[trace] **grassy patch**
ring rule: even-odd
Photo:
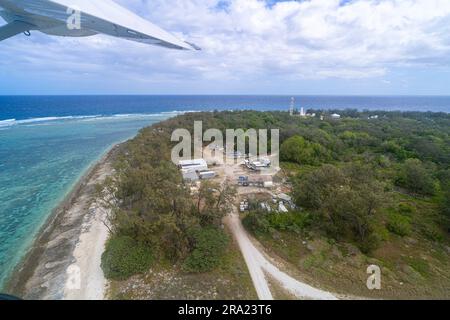
[[[188,256],[183,265],[183,269],[188,272],[201,273],[211,271],[218,267],[221,261],[221,258],[227,246],[229,240],[227,235],[224,231],[217,228],[211,228],[205,228],[196,230],[193,236],[195,240],[195,247],[192,253]]]
[[[423,276],[425,277],[429,275],[430,271],[430,268],[428,262],[422,259],[416,258],[410,258],[409,260],[408,258],[408,263],[412,268]]]
[[[408,217],[397,213],[391,212],[388,217],[388,221],[386,226],[389,231],[393,233],[402,237],[410,235],[412,231],[411,222],[411,218]]]
[[[107,279],[122,280],[126,279],[133,275],[142,273],[148,270],[152,264],[154,260],[151,250],[147,246],[140,244],[130,237],[124,236],[117,236],[111,238],[107,243],[105,251],[102,256],[101,266]]]
[[[272,233],[275,231],[287,231],[297,233],[301,233],[311,222],[311,217],[308,213],[302,212],[296,212],[294,211],[286,213],[270,213],[259,210],[251,212],[244,217],[243,222],[246,228],[255,232]]]

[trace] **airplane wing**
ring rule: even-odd
[[[111,0],[49,0],[49,2],[62,6],[66,9],[71,8],[81,11],[81,21],[82,27],[100,33],[139,42],[176,49],[185,50],[198,50],[199,48],[181,40],[123,7]]]
[[[25,22],[19,21],[14,21],[12,22],[0,27],[0,41],[7,39],[23,32],[24,32],[36,29],[37,28],[33,25]]]

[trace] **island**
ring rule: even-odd
[[[448,299],[450,282],[450,114],[438,113],[338,110],[309,110],[299,115],[278,111],[219,111],[182,114],[141,130],[135,138],[114,147],[78,184],[74,190],[54,213],[40,234],[33,248],[18,268],[8,285],[9,291],[21,297],[39,299],[226,299],[230,300],[261,299]],[[280,146],[278,155],[270,154],[264,159],[213,146],[210,141],[200,145],[204,162],[175,164],[171,159],[173,130],[181,128],[193,133],[195,121],[202,121],[203,129],[279,129]],[[275,172],[263,176],[259,169],[272,165],[270,156],[279,156],[281,163]],[[235,159],[234,164],[219,163],[207,157],[213,151]],[[370,270],[380,270],[381,286],[369,286]],[[186,170],[186,166],[197,166],[198,170]]]

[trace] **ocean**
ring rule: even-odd
[[[88,168],[115,144],[133,137],[139,129],[182,112],[199,111],[249,109],[260,110],[288,110],[290,101],[289,96],[0,96],[0,289],[31,245],[38,232],[53,210],[64,198]],[[297,107],[321,109],[354,109],[450,112],[450,97],[342,97],[320,96],[296,96]]]
[[[288,110],[291,96],[183,96],[179,96],[0,96],[0,121],[14,119],[18,120],[45,117],[58,117],[96,115],[103,115],[169,112],[173,111],[206,110],[225,110],[244,109],[267,110]],[[450,112],[450,97],[433,96],[314,96],[296,96],[296,107],[320,109],[352,109],[416,111]]]

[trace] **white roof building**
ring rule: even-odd
[[[334,113],[336,114],[332,114],[331,117],[334,119],[340,119],[341,117],[341,115]]]
[[[199,180],[199,177],[196,171],[188,170],[181,170],[182,176],[183,176],[183,180],[188,181],[194,182]]]
[[[216,177],[216,172],[214,171],[201,171],[203,172],[199,172],[199,177],[201,180],[212,179]]]
[[[279,194],[277,195],[278,199],[279,199],[285,202],[292,202],[292,197],[284,193]]]
[[[203,159],[194,159],[192,160],[181,160],[178,165],[181,170],[181,172],[185,181],[196,181],[200,179],[199,173],[208,171],[208,167],[207,162]]]
[[[193,160],[183,160],[179,161],[179,166],[182,170],[199,171],[206,171],[208,170],[208,166],[206,161],[203,159],[195,159]]]

